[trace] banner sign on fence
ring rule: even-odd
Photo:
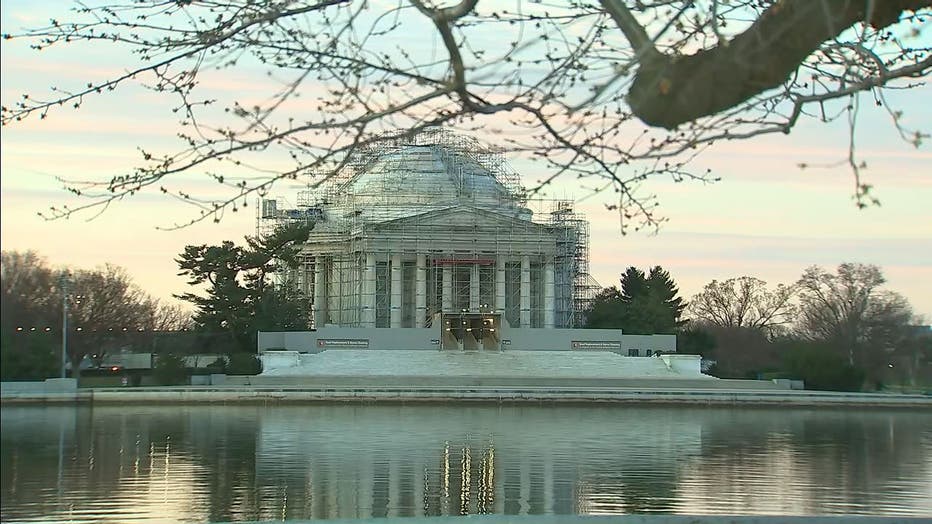
[[[330,348],[349,348],[353,349],[362,348],[369,348],[369,339],[317,339],[317,347]]]
[[[621,349],[621,343],[618,341],[571,341],[571,348],[574,350],[614,350]]]

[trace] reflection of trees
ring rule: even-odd
[[[259,408],[248,406],[231,406],[223,408],[212,408],[195,411],[188,415],[189,430],[186,434],[195,458],[209,470],[206,487],[209,494],[209,521],[257,520],[260,506],[256,493],[255,461],[256,439],[259,422]]]
[[[3,520],[19,520],[31,516],[30,505],[40,505],[50,509],[59,506],[58,493],[61,486],[59,472],[71,462],[70,450],[74,448],[73,435],[75,424],[74,410],[70,407],[62,408],[4,408],[0,412],[0,450],[0,479]]]
[[[679,461],[687,457],[676,454],[672,447],[662,442],[654,444],[648,437],[633,441],[618,441],[614,448],[616,455],[597,462],[580,457],[576,493],[577,505],[576,513],[595,514],[609,514],[663,512],[671,512],[679,479]]]
[[[642,471],[628,471],[604,472],[592,475],[580,480],[581,513],[596,514],[669,513],[674,507],[678,476],[676,471],[666,469],[649,473]]]
[[[181,408],[111,407],[69,408],[4,408],[2,467],[4,518],[17,516],[16,507],[37,505],[45,513],[52,507],[64,512],[99,503],[99,498],[126,500],[131,512],[159,514],[158,500],[146,500],[159,486],[162,497],[176,499],[189,514],[211,520],[251,520],[258,507],[254,496],[255,444],[257,417],[253,414],[242,415],[243,408]],[[43,486],[58,478],[63,481],[62,496],[49,489],[24,489],[25,486]],[[59,464],[59,433],[63,434],[62,460]],[[58,427],[62,420],[67,427],[60,433]],[[200,493],[208,494],[204,501],[196,497]]]
[[[932,417],[927,413],[892,412],[877,410],[825,409],[806,410],[777,408],[749,410],[713,410],[703,427],[702,452],[687,475],[689,487],[704,486],[709,490],[704,494],[694,493],[695,498],[726,499],[730,493],[747,493],[745,499],[740,505],[717,509],[745,512],[751,509],[777,511],[793,506],[795,512],[809,514],[830,512],[832,507],[849,512],[875,513],[880,510],[888,510],[899,497],[910,497],[897,489],[902,478],[921,478],[929,476],[928,465],[916,459],[927,453],[923,437],[932,427]],[[755,496],[757,484],[768,486],[771,496],[769,501],[762,495]],[[684,488],[679,495],[689,497],[688,490]]]
[[[110,482],[115,491],[137,489],[139,484],[151,483],[160,475],[182,485],[190,483],[190,488],[207,495],[207,500],[194,501],[199,511],[212,521],[244,519],[257,513],[256,501],[253,496],[256,416],[242,416],[243,410],[248,414],[255,409],[245,407],[165,408],[165,407],[129,409],[127,413],[120,408],[95,409],[86,433],[92,439],[86,447],[92,454],[96,450],[94,461],[100,480]]]
[[[902,477],[930,478],[929,464],[918,458],[926,456],[923,437],[928,438],[932,416],[928,413],[913,413],[908,416],[893,416],[881,411],[870,411],[857,413],[837,412],[814,413],[801,422],[799,431],[794,431],[791,440],[794,447],[810,458],[806,472],[812,484],[817,486],[838,485],[838,491],[846,500],[869,510],[883,507],[892,502],[891,497],[896,498]],[[883,494],[882,500],[877,499],[878,494]]]

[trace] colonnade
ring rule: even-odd
[[[379,256],[372,252],[359,257],[358,267],[353,268],[353,280],[359,279],[360,286],[351,286],[352,292],[359,292],[358,300],[352,301],[359,306],[359,314],[355,319],[337,318],[328,314],[328,302],[333,297],[347,295],[343,283],[345,275],[335,278],[337,273],[332,267],[332,258],[318,256],[315,261],[313,303],[314,319],[317,326],[330,322],[361,327],[376,327],[376,313],[379,297],[377,267],[378,262],[388,262],[388,306],[389,314],[388,327],[398,328],[403,326],[403,308],[413,308],[414,328],[426,327],[428,312],[428,263],[441,272],[441,288],[440,307],[443,312],[454,312],[454,303],[458,303],[454,283],[454,272],[456,268],[469,267],[468,310],[473,313],[488,308],[503,315],[506,308],[506,263],[520,263],[518,289],[518,322],[521,327],[530,327],[532,323],[532,285],[540,285],[541,328],[555,328],[555,293],[554,262],[552,257],[523,255],[519,256],[497,256],[481,260],[429,258],[426,254],[413,255],[414,304],[404,301],[403,284],[404,262],[412,263],[412,257],[395,254]],[[494,265],[493,303],[483,305],[480,290],[480,268],[484,265]],[[541,263],[540,281],[532,282],[531,263]]]

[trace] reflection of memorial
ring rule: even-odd
[[[463,404],[407,406],[188,406],[6,407],[0,416],[3,437],[0,502],[4,521],[72,521],[77,514],[93,521],[241,521],[478,513],[523,514],[579,514],[664,512],[694,514],[845,514],[928,515],[932,510],[928,493],[932,448],[932,413],[917,411],[623,407],[480,407]]]
[[[288,500],[304,500],[308,518],[362,518],[372,516],[425,516],[494,513],[501,514],[557,514],[615,512],[642,504],[635,500],[648,491],[667,498],[676,485],[679,462],[698,453],[702,425],[695,417],[673,416],[673,411],[625,411],[585,408],[449,408],[381,406],[377,407],[314,408],[315,418],[289,415],[289,407],[264,413],[256,445],[256,480],[259,485],[279,486],[279,505]],[[625,413],[639,415],[634,419],[618,415]]]

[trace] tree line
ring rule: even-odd
[[[111,265],[93,269],[53,268],[36,252],[3,251],[0,260],[0,339],[2,359],[0,370],[3,378],[44,378],[60,375],[64,307],[68,312],[67,360],[74,376],[79,376],[83,361],[88,358],[98,366],[108,354],[128,345],[149,341],[155,332],[180,330],[188,325],[188,313],[181,308],[154,298],[138,288],[124,269]]]
[[[619,328],[630,334],[677,334],[679,352],[699,354],[716,363],[710,372],[723,378],[754,378],[779,377],[803,379],[812,389],[876,389],[889,382],[915,387],[932,382],[932,332],[919,326],[921,322],[903,296],[883,288],[885,279],[880,268],[869,264],[843,263],[833,272],[817,266],[808,267],[796,282],[769,288],[764,280],[747,276],[711,281],[687,303],[682,299],[671,275],[659,265],[646,272],[631,266],[621,275],[620,287],[612,286],[601,291],[595,298],[587,316],[587,328]]]
[[[228,372],[255,373],[261,369],[255,355],[257,331],[300,330],[309,328],[310,302],[293,286],[275,280],[272,275],[283,275],[298,262],[295,245],[305,241],[312,225],[296,224],[262,237],[247,237],[243,246],[227,240],[217,245],[187,245],[176,260],[180,276],[185,276],[193,290],[174,296],[194,307],[193,311],[161,301],[140,290],[124,269],[110,265],[94,269],[53,268],[36,252],[3,251],[0,270],[2,313],[0,328],[3,379],[36,379],[60,376],[64,310],[67,305],[67,356],[69,375],[79,378],[82,367],[100,367],[107,357],[122,350],[160,354],[167,381],[177,381],[184,370],[183,355],[197,353],[225,355],[217,367]]]
[[[41,378],[59,375],[63,306],[68,306],[68,359],[73,376],[79,375],[83,361],[99,366],[108,355],[123,349],[175,355],[165,365],[184,368],[178,356],[187,353],[215,353],[227,356],[220,366],[233,366],[237,372],[259,372],[259,365],[254,356],[258,331],[303,330],[310,326],[310,299],[287,278],[301,261],[297,246],[306,241],[313,224],[292,224],[265,236],[247,237],[243,246],[232,242],[186,246],[176,260],[180,276],[187,277],[191,290],[175,296],[193,306],[193,312],[159,301],[141,290],[123,269],[109,265],[91,270],[52,267],[35,252],[2,252],[1,312],[2,378]],[[803,379],[813,389],[872,389],[889,382],[914,386],[932,383],[932,334],[917,327],[920,322],[903,296],[883,288],[885,280],[879,266],[844,262],[833,273],[815,265],[807,269],[796,282],[769,287],[765,281],[749,276],[711,281],[687,302],[681,295],[673,277],[659,265],[645,271],[631,266],[621,276],[619,284],[599,291],[587,315],[587,328],[618,328],[629,334],[677,334],[679,352],[699,354],[716,364],[710,372],[724,378],[786,377]]]

